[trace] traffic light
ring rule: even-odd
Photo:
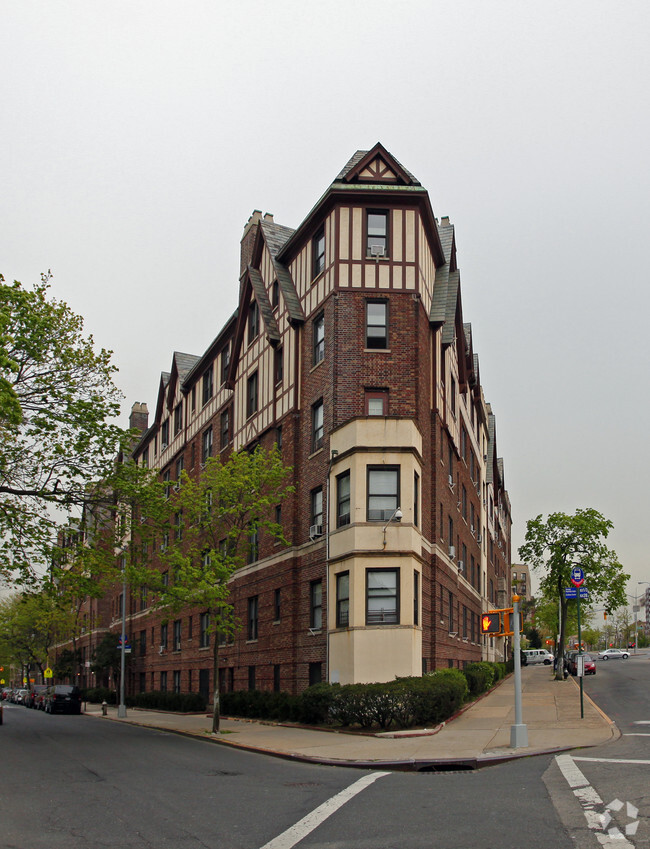
[[[604,615],[604,619],[606,622],[607,618],[607,613],[605,610]]]
[[[482,634],[497,634],[501,632],[501,627],[500,614],[497,612],[489,612],[481,615],[481,630]]]

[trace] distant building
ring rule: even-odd
[[[140,406],[142,437],[133,455],[139,464],[159,469],[163,480],[175,481],[182,470],[198,476],[207,458],[258,444],[280,446],[285,464],[293,467],[295,491],[277,513],[289,545],[283,548],[261,535],[254,559],[234,576],[231,596],[243,628],[231,644],[220,647],[219,682],[211,680],[211,648],[202,610],[187,610],[173,619],[149,608],[145,594],[127,599],[128,632],[133,650],[128,681],[130,692],[157,689],[210,692],[216,682],[222,690],[253,688],[299,692],[312,683],[384,681],[482,659],[503,660],[504,639],[481,636],[480,613],[510,604],[511,508],[497,446],[495,416],[483,393],[471,325],[464,321],[454,227],[447,218],[436,220],[426,188],[379,143],[372,150],[356,152],[295,231],[255,211],[243,230],[238,308],[201,355],[174,353],[169,371],[163,373],[151,423]],[[107,627],[119,633],[118,588]],[[178,297],[191,297],[188,282]]]
[[[531,589],[530,572],[528,565],[524,564],[513,564],[511,568],[511,582],[512,590],[522,597],[525,601],[529,601],[533,598]]]

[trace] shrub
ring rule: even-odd
[[[175,693],[163,691],[150,691],[129,696],[126,700],[127,706],[131,707],[178,712],[201,712],[206,710],[206,701],[203,695],[196,693]]]
[[[470,696],[476,697],[490,688],[494,682],[496,671],[493,664],[485,661],[470,663],[465,667],[463,671],[468,683]]]
[[[300,699],[300,720],[306,724],[322,724],[328,722],[330,711],[334,701],[334,694],[340,686],[322,682],[311,686],[304,691]]]
[[[104,700],[109,704],[113,705],[117,704],[117,695],[115,691],[109,688],[103,687],[97,687],[93,688],[89,688],[81,692],[83,700],[93,703],[97,703],[101,704]]]

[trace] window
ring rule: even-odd
[[[256,668],[253,664],[248,667],[248,690],[251,691],[256,689]]]
[[[365,390],[365,414],[368,416],[384,416],[388,415],[388,390],[383,389],[377,390]]]
[[[281,692],[281,668],[280,664],[274,664],[273,669],[273,692]]]
[[[160,691],[162,692],[166,692],[167,690],[167,673],[168,672],[164,671],[160,673]]]
[[[367,229],[366,256],[388,256],[388,211],[369,210],[367,213]]]
[[[271,301],[273,309],[276,309],[279,305],[279,284],[277,280],[274,280],[272,284],[271,291]]]
[[[343,572],[336,575],[336,627],[348,627],[349,623],[349,572]]]
[[[462,515],[466,522],[467,521],[468,515],[468,506],[467,491],[465,486],[463,484],[462,489]]]
[[[174,518],[174,538],[177,542],[182,540],[182,533],[183,529],[182,524],[182,512],[176,512]]]
[[[324,313],[320,313],[313,322],[313,364],[315,365],[323,360],[325,355],[325,340],[324,336],[325,332]]]
[[[282,425],[279,425],[276,429],[276,444],[279,451],[283,450],[282,449]]]
[[[210,623],[210,616],[208,612],[200,614],[200,637],[199,644],[202,649],[210,645],[210,635],[209,631]]]
[[[309,662],[309,671],[308,675],[309,687],[322,682],[322,662],[316,661],[318,662]]]
[[[419,476],[415,471],[414,476],[414,491],[413,493],[414,497],[413,520],[415,526],[417,527],[419,524]]]
[[[161,426],[161,448],[164,449],[166,448],[169,442],[169,419],[166,419]]]
[[[182,428],[182,403],[179,403],[176,407],[174,411],[174,436],[178,435]]]
[[[213,369],[211,365],[210,368],[204,372],[202,380],[202,404],[204,405],[213,397]]]
[[[146,674],[145,672],[141,672],[140,674],[139,672],[139,692],[145,692],[146,688]]]
[[[282,383],[283,377],[283,349],[281,345],[275,349],[274,354],[274,369],[275,383],[278,384]]]
[[[381,624],[399,624],[398,590],[399,584],[399,569],[366,569],[366,595],[366,625]]]
[[[350,472],[348,471],[337,477],[337,527],[341,527],[350,523],[350,508],[351,504],[350,497]]]
[[[451,411],[453,416],[456,417],[456,382],[454,377],[452,375],[451,382],[450,394],[451,396],[450,401]]]
[[[140,630],[139,635],[139,655],[143,657],[146,653],[146,630]]]
[[[167,469],[163,474],[164,490],[165,498],[169,499],[171,491],[171,470]]]
[[[322,533],[323,519],[323,491],[321,486],[311,491],[311,526],[317,528],[316,533],[318,534]]]
[[[162,623],[160,633],[160,644],[161,648],[166,649],[168,645],[168,625]]]
[[[189,615],[188,620],[188,629],[187,627],[188,635],[188,640],[192,640],[193,636],[193,617]]]
[[[281,619],[281,589],[277,588],[274,592],[274,621],[278,623]]]
[[[176,470],[176,480],[180,482],[181,478],[181,474],[184,469],[184,454],[181,454],[176,461],[175,472]]]
[[[168,587],[169,585],[169,573],[168,571],[164,571],[161,576],[161,580],[163,587]]]
[[[259,308],[256,301],[252,301],[249,308],[248,323],[248,344],[255,340],[259,334]]]
[[[454,627],[454,608],[453,593],[449,589],[448,594],[448,629],[449,633],[453,633]]]
[[[191,409],[192,413],[194,413],[196,408],[196,386],[192,386],[191,397]]]
[[[413,622],[415,626],[419,625],[419,597],[420,593],[419,588],[419,572],[414,571],[413,594]]]
[[[181,620],[175,620],[173,624],[173,651],[181,651]]]
[[[247,399],[246,404],[247,418],[253,415],[258,409],[258,372],[256,372],[247,379]]]
[[[221,450],[225,449],[228,445],[230,440],[230,410],[227,409],[221,413],[220,424],[220,446]]]
[[[313,630],[322,630],[322,581],[318,580],[310,582],[310,628]]]
[[[212,454],[213,440],[213,436],[212,427],[210,426],[202,433],[202,462],[204,465]]]
[[[388,521],[399,506],[399,467],[385,467],[368,467],[367,521]]]
[[[324,224],[317,231],[312,241],[312,258],[313,260],[312,277],[315,278],[324,270],[325,262],[325,239]]]
[[[228,343],[222,351],[220,356],[221,360],[221,383],[224,384],[228,377],[229,368],[230,364],[230,343]]]
[[[141,465],[144,469],[149,467],[149,446],[145,447],[141,456]]]
[[[173,673],[173,692],[179,694],[180,694],[181,690],[181,671],[176,669]]]
[[[322,399],[312,406],[312,452],[314,452],[322,447],[323,443],[324,428],[323,409],[323,402]]]
[[[258,639],[258,627],[259,623],[258,616],[258,596],[253,596],[248,599],[248,621],[247,640],[252,641]]]
[[[387,311],[388,305],[386,300],[370,300],[366,302],[366,348],[373,349],[386,349],[388,345],[387,320]]]

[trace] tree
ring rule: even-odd
[[[120,448],[126,444],[127,434],[111,421],[119,414],[121,394],[112,381],[117,368],[111,364],[111,352],[103,349],[95,352],[93,337],[83,335],[83,319],[72,312],[65,303],[49,297],[49,271],[32,290],[25,289],[18,281],[8,286],[0,274],[0,576],[25,582],[33,578],[38,566],[48,565],[55,529],[54,508],[70,511],[88,501],[90,481],[105,479],[111,472],[113,459]]]
[[[27,671],[33,667],[38,669],[42,675],[48,661],[48,655],[57,638],[58,633],[66,627],[66,616],[54,595],[45,590],[38,592],[27,592],[4,599],[0,603],[0,641],[12,662]]]
[[[190,607],[199,607],[208,618],[213,651],[213,733],[219,730],[218,654],[220,641],[232,636],[238,627],[230,597],[229,582],[234,573],[250,559],[256,559],[259,534],[264,532],[283,542],[282,526],[276,522],[276,509],[284,497],[294,489],[286,484],[291,470],[282,466],[280,453],[275,446],[269,451],[258,446],[254,452],[237,451],[223,464],[218,458],[209,458],[199,478],[192,478],[184,471],[176,491],[170,492],[166,510],[171,517],[169,536],[160,559],[163,571],[132,558],[127,569],[131,584],[146,587],[154,593],[154,605],[171,613]],[[138,529],[147,523],[134,520],[133,527]],[[156,492],[150,502],[156,502]]]
[[[118,645],[119,636],[111,632],[107,632],[95,648],[92,659],[91,666],[91,671],[101,676],[105,683],[112,679],[115,690],[120,679],[121,649]],[[127,654],[125,658],[127,665],[130,663],[131,655]]]
[[[519,549],[520,558],[537,570],[544,573],[540,581],[540,589],[545,596],[559,605],[560,612],[558,658],[564,650],[568,605],[564,590],[571,586],[571,569],[575,566],[581,566],[585,575],[585,585],[589,591],[590,603],[601,600],[610,612],[625,603],[625,587],[630,575],[625,574],[615,552],[607,547],[604,542],[613,526],[612,522],[593,508],[576,509],[575,514],[551,513],[544,522],[542,515],[528,521],[524,544]],[[562,664],[556,663],[556,679],[561,680],[563,676]]]

